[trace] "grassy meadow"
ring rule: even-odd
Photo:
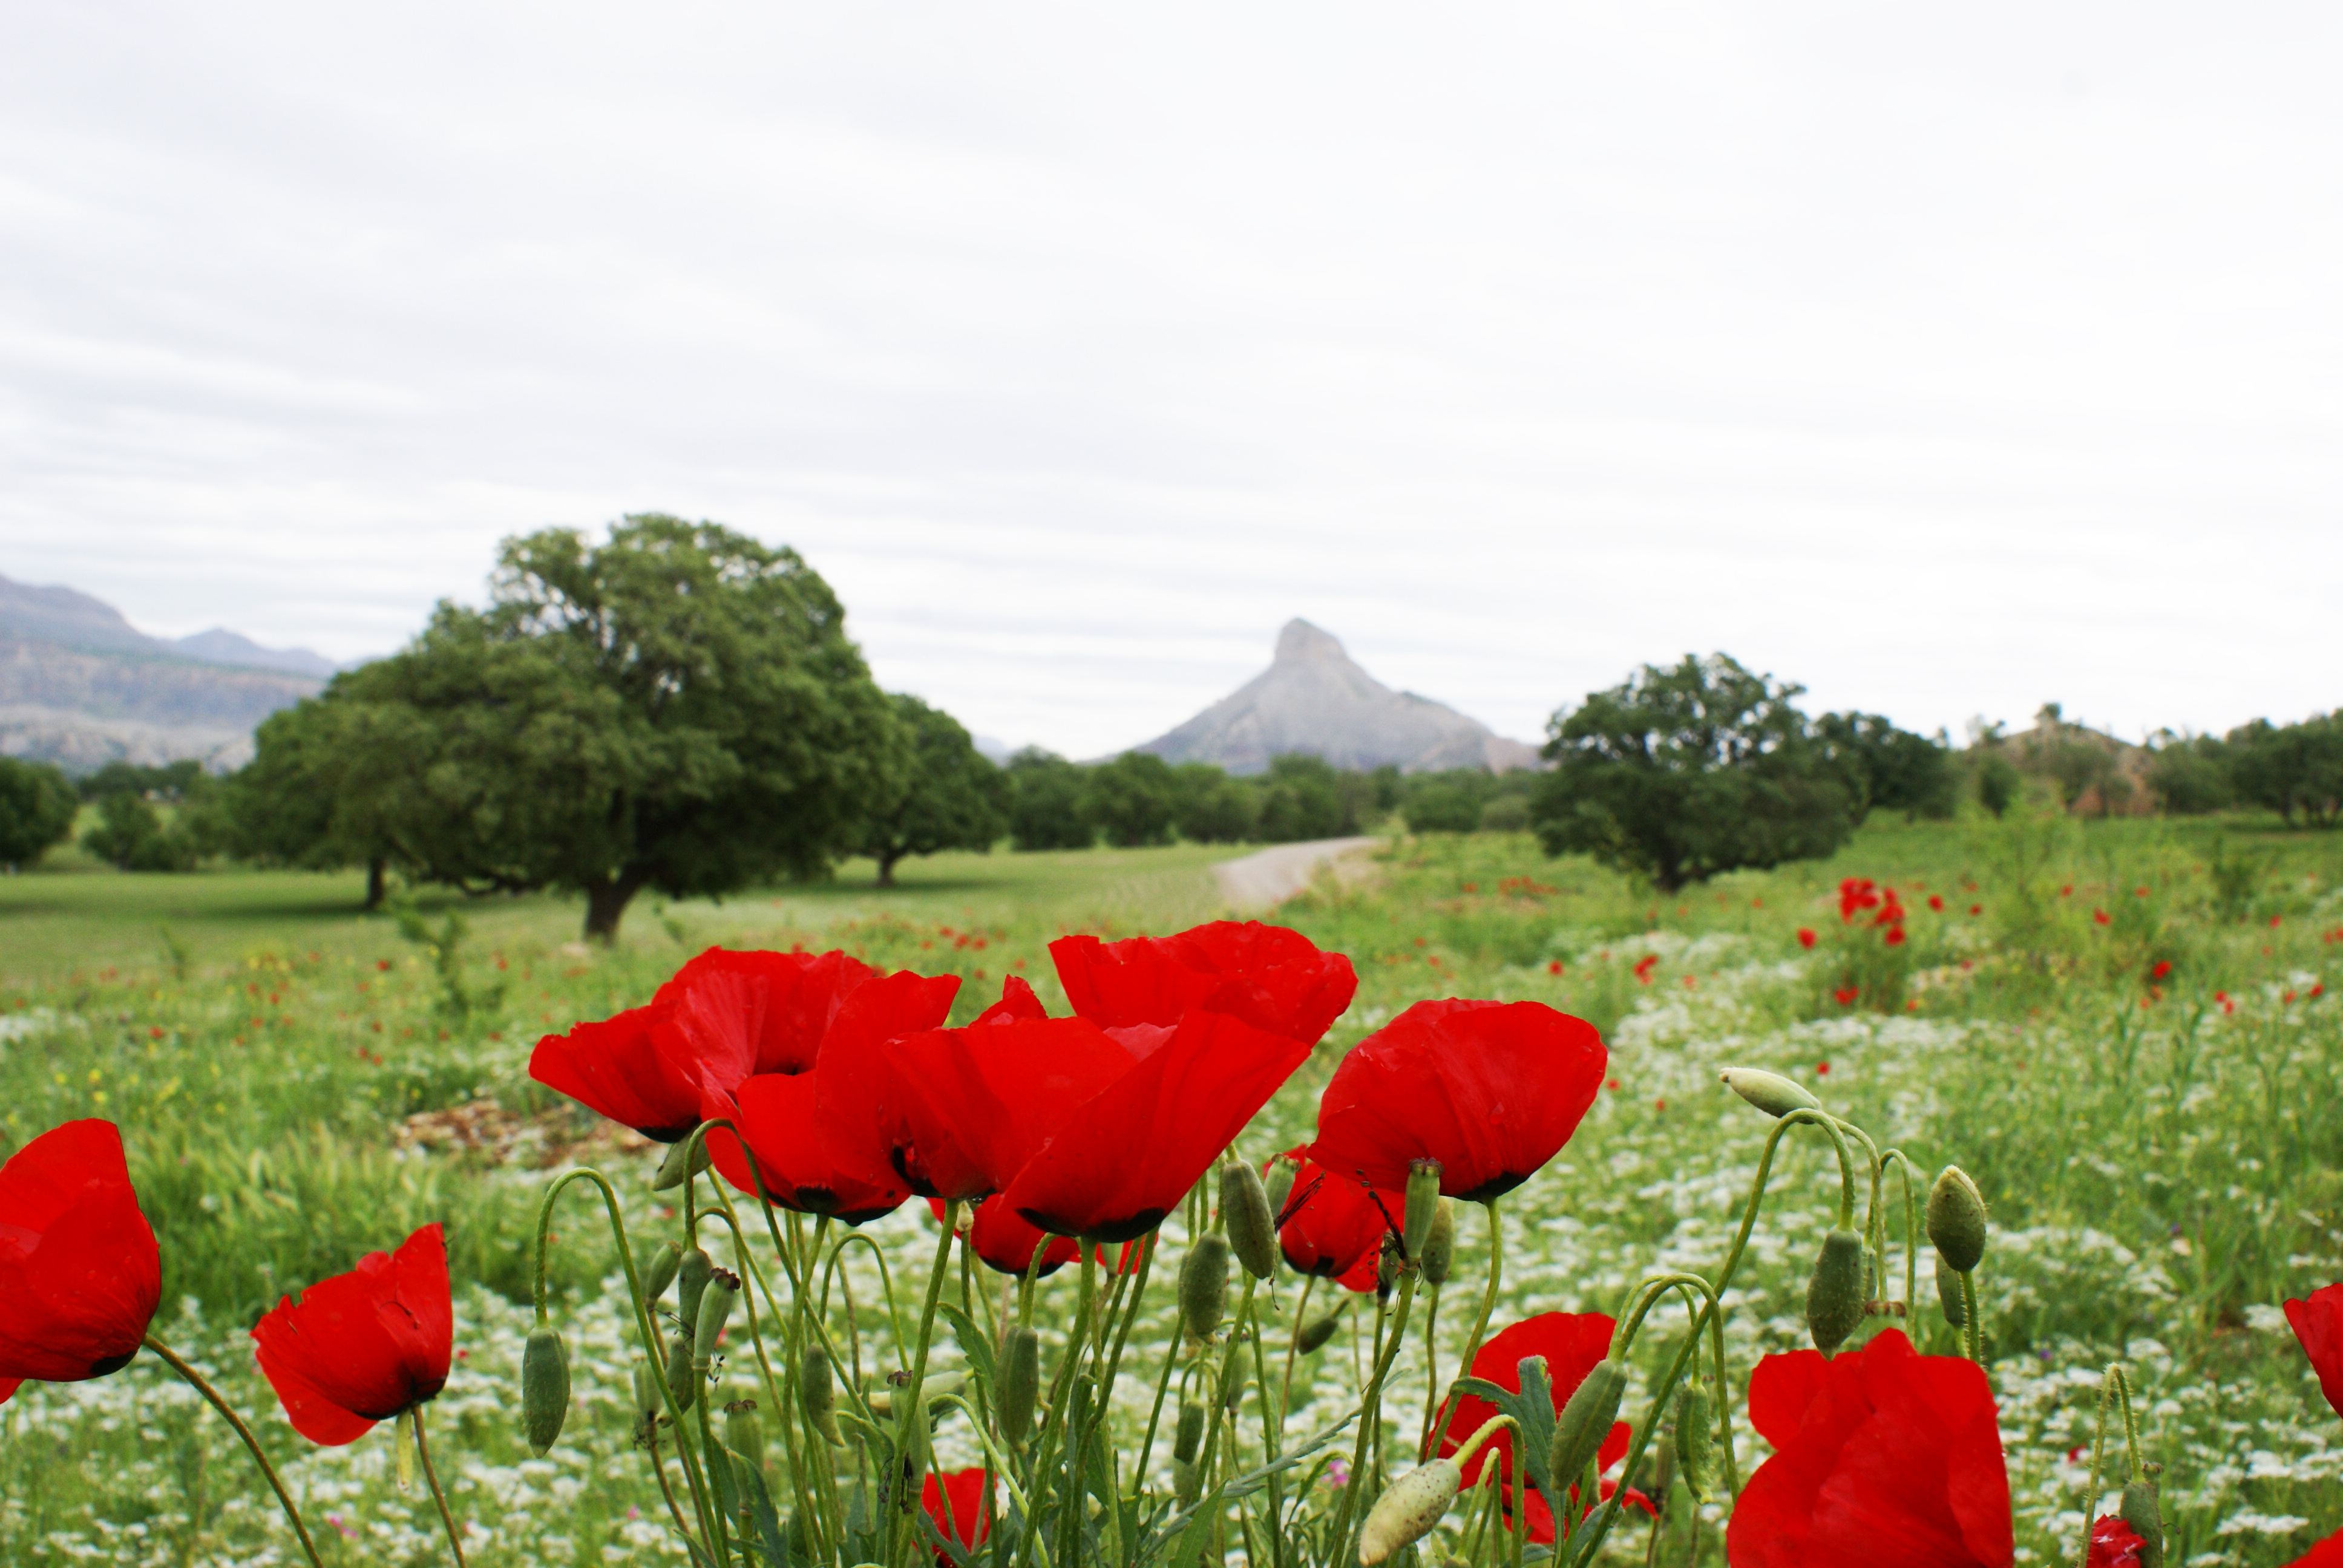
[[[1836,858],[1657,896],[1581,859],[1545,860],[1525,835],[1395,838],[1361,885],[1322,884],[1274,916],[1354,960],[1362,983],[1353,1009],[1242,1143],[1254,1159],[1308,1138],[1315,1098],[1342,1050],[1415,999],[1449,995],[1539,1000],[1594,1020],[1614,1050],[1609,1088],[1555,1164],[1504,1202],[1505,1290],[1491,1328],[1546,1309],[1613,1311],[1637,1277],[1662,1266],[1713,1269],[1732,1232],[1767,1123],[1715,1081],[1727,1063],[1784,1071],[1926,1168],[1960,1163],[1986,1191],[1996,1226],[1978,1279],[2025,1562],[2073,1559],[2097,1371],[2117,1357],[2134,1367],[2181,1564],[2282,1564],[2343,1522],[2343,1428],[2321,1400],[2277,1303],[2343,1277],[2343,838],[2248,820],[2087,822],[2016,812],[2003,821],[1870,825]],[[314,1450],[290,1432],[250,1362],[246,1329],[282,1292],[442,1219],[458,1279],[458,1372],[429,1413],[476,1564],[681,1560],[628,1429],[623,1324],[609,1292],[610,1239],[581,1202],[558,1213],[550,1272],[571,1350],[578,1407],[560,1446],[540,1462],[518,1440],[512,1387],[528,1314],[529,1232],[548,1172],[587,1161],[618,1177],[635,1226],[666,1217],[644,1181],[656,1154],[526,1079],[538,1035],[640,1001],[687,955],[709,944],[843,947],[875,964],[963,975],[958,1022],[1021,973],[1060,1010],[1045,944],[1061,931],[1166,932],[1220,913],[1206,866],[1228,850],[1184,847],[909,861],[882,893],[867,867],[716,905],[638,902],[615,949],[578,944],[579,906],[553,899],[418,901],[407,921],[358,912],[359,878],[271,873],[134,876],[66,868],[0,880],[0,1150],[76,1115],[117,1121],[165,1259],[160,1335],[218,1376],[288,1471],[332,1561],[444,1562],[429,1497],[394,1485],[386,1429],[344,1450]],[[191,1564],[292,1562],[297,1553],[230,1432],[150,1355],[107,1380],[25,1388],[0,1412],[0,1561]],[[1804,1344],[1804,1283],[1837,1181],[1825,1146],[1795,1139],[1729,1302],[1735,1387],[1762,1352]],[[848,1274],[860,1301],[925,1268],[933,1223],[916,1204],[873,1224]],[[1678,1496],[1659,1539],[1623,1531],[1606,1561],[1722,1562],[1721,1511]],[[1851,876],[1896,889],[1910,940],[1885,946],[1867,910],[1842,921],[1837,888]],[[1455,1286],[1437,1321],[1450,1372],[1471,1319]],[[1157,1352],[1135,1342],[1128,1390],[1143,1422]],[[1474,1279],[1487,1245],[1477,1213],[1463,1222],[1457,1275]],[[1909,1325],[1924,1349],[1951,1353],[1955,1336],[1928,1306]],[[1411,1348],[1397,1375],[1420,1403],[1434,1374]],[[1327,1378],[1294,1426],[1337,1412],[1343,1390]],[[1738,1423],[1742,1475],[1763,1452]],[[1298,1282],[1282,1279],[1274,1313],[1295,1312]],[[947,1422],[940,1458],[970,1460]],[[1317,1360],[1361,1354],[1348,1331]],[[1918,1300],[1936,1300],[1924,1245]]]

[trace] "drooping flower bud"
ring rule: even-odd
[[[1441,1199],[1440,1189],[1441,1164],[1435,1160],[1420,1159],[1410,1161],[1403,1222],[1404,1230],[1403,1251],[1405,1259],[1420,1260],[1428,1241]]]
[[[1810,1091],[1786,1077],[1762,1070],[1745,1068],[1728,1068],[1720,1072],[1721,1081],[1754,1107],[1777,1119],[1795,1110],[1821,1110],[1821,1102]]]
[[[666,1383],[679,1412],[689,1410],[696,1396],[700,1378],[692,1355],[692,1342],[689,1334],[679,1334],[672,1340],[665,1371]]]
[[[1360,1536],[1358,1561],[1362,1568],[1376,1568],[1430,1533],[1451,1506],[1461,1486],[1461,1472],[1453,1460],[1443,1458],[1419,1465],[1392,1483],[1369,1512]]]
[[[681,1248],[671,1239],[663,1241],[642,1260],[639,1270],[643,1305],[647,1308],[653,1308],[677,1278],[683,1258]]]
[[[1454,1201],[1443,1196],[1438,1201],[1429,1235],[1425,1241],[1420,1261],[1421,1276],[1428,1285],[1438,1286],[1445,1283],[1453,1270],[1455,1244]]]
[[[809,1420],[830,1444],[840,1447],[843,1441],[835,1419],[835,1388],[830,1357],[819,1345],[808,1347],[800,1362],[799,1380],[799,1397]]]
[[[1947,1325],[1956,1330],[1966,1327],[1966,1306],[1961,1289],[1961,1276],[1947,1267],[1939,1267],[1935,1274],[1942,1313]]]
[[[1806,1322],[1814,1345],[1826,1356],[1833,1354],[1863,1319],[1865,1252],[1860,1236],[1851,1231],[1835,1228],[1826,1233],[1822,1250],[1809,1281],[1806,1303]]]
[[[1031,1327],[1011,1327],[1005,1337],[1001,1359],[998,1393],[1001,1431],[1011,1444],[1023,1442],[1037,1408],[1040,1383],[1038,1332]]]
[[[1931,1187],[1926,1205],[1926,1230],[1944,1261],[1959,1273],[1969,1273],[1980,1263],[1986,1242],[1986,1211],[1982,1196],[1973,1181],[1956,1167],[1947,1166]]]
[[[713,1270],[703,1290],[692,1335],[696,1360],[704,1366],[711,1360],[741,1288],[739,1277],[724,1270]]]
[[[638,1437],[648,1435],[666,1409],[662,1392],[663,1380],[647,1366],[638,1365],[633,1369],[632,1382],[638,1421]]]
[[[1227,1237],[1210,1231],[1195,1241],[1181,1266],[1178,1282],[1178,1295],[1183,1329],[1190,1339],[1200,1342],[1209,1339],[1224,1315],[1228,1288],[1231,1249]]]
[[[1197,1458],[1203,1440],[1206,1412],[1203,1405],[1192,1400],[1182,1402],[1177,1416],[1173,1443],[1174,1460],[1193,1463]]]
[[[729,1402],[725,1407],[724,1446],[761,1471],[766,1456],[765,1440],[754,1399],[745,1399]]]
[[[569,1405],[570,1383],[565,1346],[558,1332],[547,1324],[538,1324],[527,1338],[521,1368],[521,1401],[524,1433],[534,1453],[541,1458],[549,1452],[563,1428]]]
[[[1272,1161],[1264,1181],[1265,1195],[1272,1216],[1282,1216],[1287,1202],[1291,1197],[1299,1163],[1290,1156],[1281,1155]]]
[[[2151,1464],[2143,1467],[2148,1473],[2125,1485],[2117,1513],[2142,1542],[2139,1557],[2140,1568],[2163,1568],[2167,1543],[2161,1516],[2157,1465]]]
[[[1704,1501],[1715,1473],[1715,1446],[1710,1400],[1704,1385],[1692,1381],[1681,1392],[1677,1405],[1674,1439],[1679,1469],[1695,1501]]]
[[[712,1162],[706,1139],[694,1140],[688,1138],[669,1147],[651,1181],[652,1191],[668,1191],[681,1186],[689,1176],[707,1171]]]
[[[1577,1479],[1596,1455],[1615,1420],[1627,1383],[1627,1370],[1622,1362],[1606,1357],[1590,1371],[1569,1399],[1556,1421],[1549,1455],[1548,1475],[1557,1489],[1565,1488]]]
[[[1202,1479],[1200,1468],[1192,1462],[1180,1460],[1175,1456],[1172,1464],[1175,1501],[1182,1508],[1194,1506],[1201,1495]]]
[[[1232,1160],[1222,1164],[1220,1196],[1229,1242],[1239,1264],[1256,1280],[1268,1280],[1274,1272],[1279,1255],[1273,1212],[1260,1178],[1250,1164]]]
[[[1302,1355],[1312,1354],[1322,1349],[1330,1342],[1340,1325],[1342,1309],[1328,1312],[1303,1326],[1297,1339],[1297,1351]]]
[[[713,1260],[704,1249],[695,1247],[683,1254],[679,1271],[679,1297],[680,1322],[688,1335],[696,1325],[705,1288],[714,1271]]]

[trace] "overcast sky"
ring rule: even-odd
[[[711,518],[798,548],[840,592],[876,673],[998,738],[1092,756],[1162,731],[1259,669],[1288,617],[1325,626],[1374,674],[1534,739],[1552,709],[1649,661],[1715,648],[1916,729],[2026,718],[2046,699],[2125,734],[2335,707],[2343,555],[2343,15],[2331,6],[2075,5],[94,5],[12,0],[0,36],[0,575],[94,592],[155,633],[228,628],[347,658],[397,647],[441,596],[477,600],[500,537],[652,508]]]

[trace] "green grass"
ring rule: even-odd
[[[1996,1227],[1981,1279],[2023,1546],[2040,1563],[2072,1543],[2083,1479],[2064,1455],[2087,1438],[2087,1374],[2119,1355],[2137,1367],[2181,1562],[2280,1564],[2343,1523],[2338,1431],[2274,1307],[2343,1275],[2342,998],[2308,992],[2343,973],[2343,835],[2281,832],[2274,824],[2019,819],[1869,827],[1833,861],[1735,876],[1664,899],[1582,860],[1544,860],[1525,836],[1431,838],[1397,843],[1370,885],[1299,899],[1279,917],[1353,958],[1363,980],[1354,1007],[1244,1141],[1256,1155],[1307,1137],[1316,1094],[1342,1050],[1414,999],[1443,995],[1536,999],[1594,1020],[1613,1047],[1612,1088],[1556,1163],[1507,1204],[1507,1296],[1493,1323],[1547,1308],[1606,1311],[1660,1258],[1712,1266],[1764,1128],[1714,1081],[1733,1061],[1788,1072],[1928,1167],[1957,1162],[1980,1180]],[[962,974],[962,1020],[1021,972],[1059,1006],[1044,949],[1062,930],[1172,930],[1217,912],[1205,866],[1228,851],[1182,849],[935,858],[876,890],[868,869],[717,904],[637,905],[612,950],[578,944],[578,906],[551,898],[467,902],[454,984],[387,919],[358,913],[357,879],[225,872],[179,878],[61,870],[0,881],[0,1129],[9,1144],[78,1114],[119,1121],[166,1256],[167,1334],[211,1358],[280,1454],[300,1448],[243,1362],[241,1330],[277,1292],[446,1219],[458,1272],[466,1369],[434,1411],[470,1452],[458,1501],[485,1529],[477,1563],[602,1562],[608,1550],[658,1555],[657,1498],[626,1445],[617,1322],[601,1292],[610,1252],[578,1208],[558,1224],[552,1275],[580,1362],[580,1434],[541,1465],[515,1444],[504,1392],[527,1325],[528,1234],[547,1170],[587,1157],[621,1175],[636,1223],[659,1218],[639,1178],[652,1157],[526,1080],[527,1051],[538,1033],[639,1001],[687,954],[709,944],[844,946],[876,963]],[[0,1557],[63,1562],[81,1541],[127,1563],[242,1562],[277,1531],[217,1425],[140,1361],[113,1380],[23,1392],[0,1416]],[[1794,1148],[1736,1290],[1734,1372],[1802,1339],[1799,1303],[1830,1178],[1818,1150]],[[381,1442],[298,1460],[299,1484],[346,1520],[345,1561],[434,1561],[427,1513],[387,1487]],[[1910,912],[1903,947],[1840,920],[1834,890],[1849,875],[1895,884]],[[899,1268],[921,1266],[923,1212],[871,1227]],[[1924,1311],[1911,1326],[1939,1352],[1952,1337]],[[1467,1225],[1459,1272],[1478,1269],[1482,1236]],[[486,1131],[483,1148],[447,1141],[457,1126]],[[1463,1329],[1441,1316],[1448,1356]]]

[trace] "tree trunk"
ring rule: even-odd
[[[369,859],[367,865],[367,878],[365,908],[368,912],[381,909],[387,896],[387,863],[385,858],[377,856]]]
[[[625,908],[649,879],[644,874],[630,868],[587,887],[588,905],[583,932],[585,938],[608,945],[614,943]]]
[[[901,856],[900,852],[881,854],[876,857],[878,869],[877,885],[881,888],[891,888],[895,886],[894,868]]]

